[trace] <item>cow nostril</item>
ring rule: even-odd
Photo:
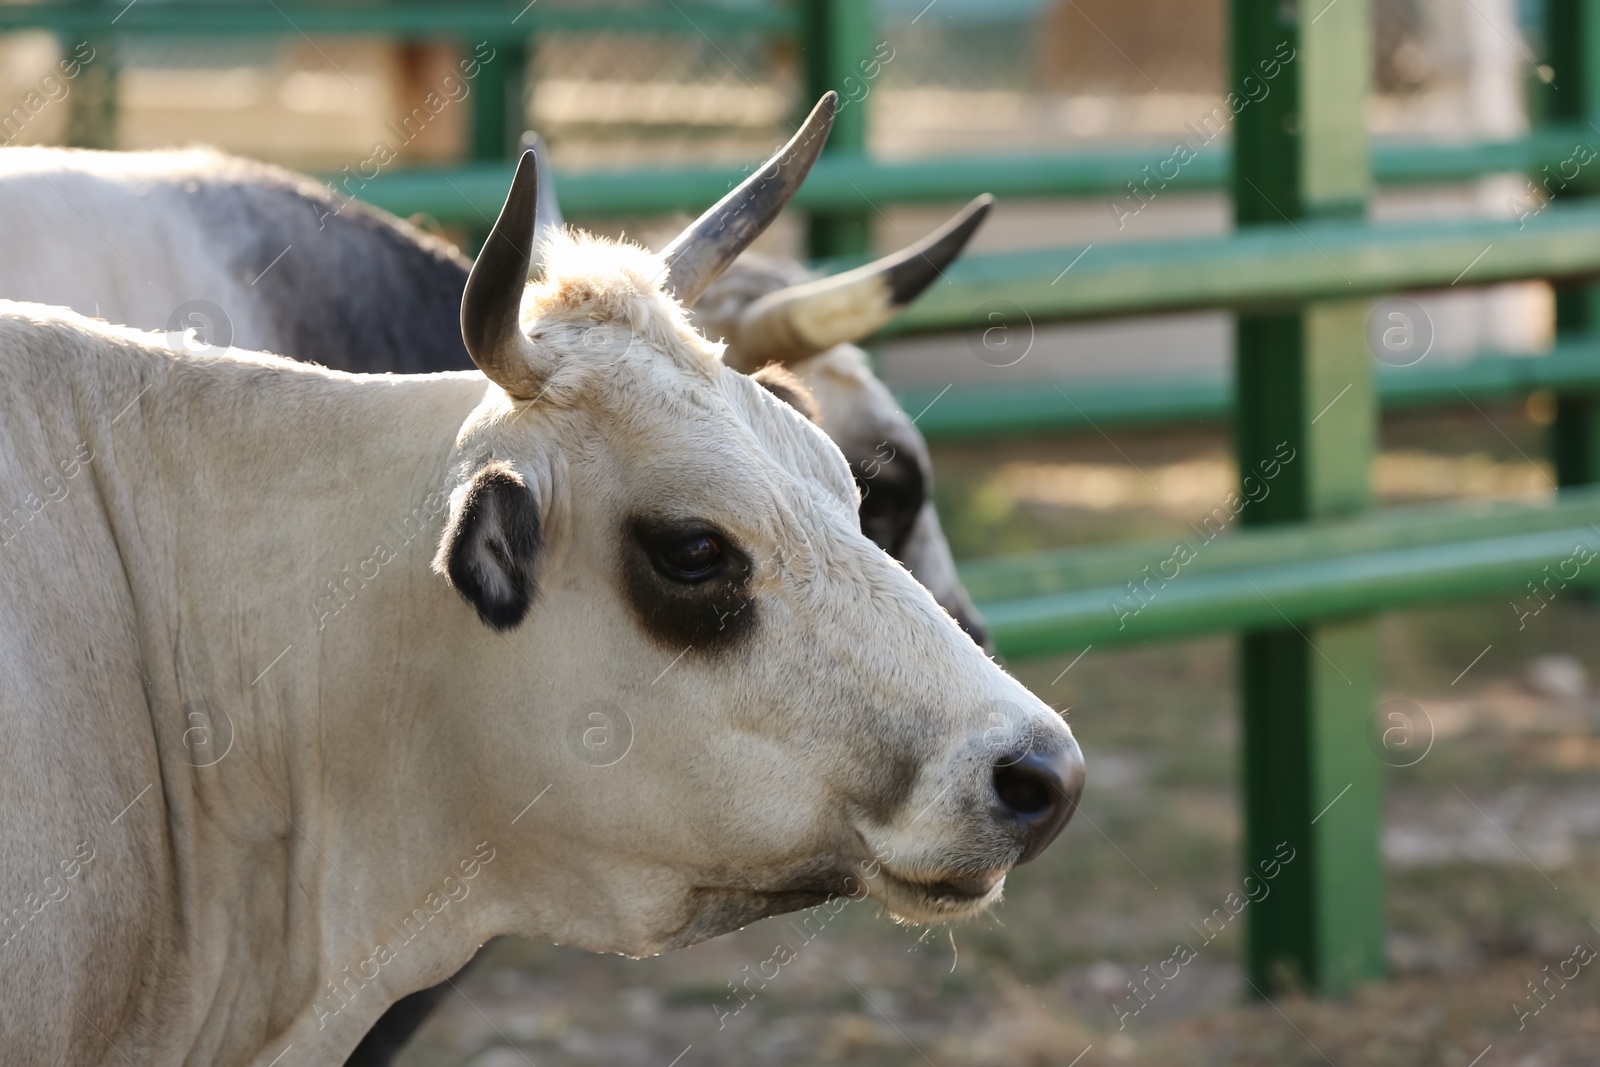
[[[1021,761],[1013,764],[997,766],[994,771],[994,785],[996,793],[1004,806],[1018,815],[1036,815],[1050,807],[1053,802],[1050,786],[1036,769]]]
[[[1078,746],[1069,738],[1064,744],[1049,751],[1029,750],[998,762],[992,771],[994,792],[1000,803],[1004,820],[1021,831],[1022,852],[1016,863],[1032,860],[1054,840],[1076,809],[1084,783],[1084,764]]]

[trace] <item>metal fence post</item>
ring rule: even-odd
[[[1284,628],[1246,633],[1240,641],[1246,886],[1266,886],[1266,895],[1248,905],[1248,976],[1259,992],[1298,987],[1331,993],[1382,973],[1384,962],[1380,764],[1366,742],[1377,687],[1375,624],[1367,619],[1309,622],[1284,618]],[[1234,114],[1234,206],[1237,225],[1294,225],[1296,220],[1363,216],[1371,182],[1364,105],[1371,81],[1370,0],[1235,0],[1231,6],[1232,92],[1226,109]],[[1243,502],[1240,521],[1253,525],[1311,520],[1362,511],[1369,502],[1369,470],[1376,443],[1376,402],[1365,332],[1367,302],[1357,299],[1316,303],[1293,313],[1241,315],[1238,321],[1236,439]]]
[[[70,82],[66,139],[68,146],[110,150],[116,148],[118,109],[118,88],[120,68],[116,37],[107,33],[78,38],[63,34],[58,37],[64,61],[77,67],[77,76]]]
[[[525,123],[526,70],[529,50],[524,40],[494,42],[495,56],[483,64],[475,91],[470,128],[470,152],[472,160],[497,161],[509,159],[519,143]]]
[[[511,158],[520,142],[526,120],[527,67],[530,49],[526,39],[494,41],[494,57],[482,65],[474,92],[469,123],[469,155],[473,161],[499,161]],[[490,224],[467,226],[468,242],[474,255],[488,237]]]
[[[866,152],[867,103],[872,87],[868,65],[881,38],[874,3],[869,0],[806,0],[803,7],[800,41],[803,52],[805,95],[802,112],[808,110],[822,94],[831,89],[840,94],[841,102],[825,151],[829,155],[862,155]],[[860,210],[813,213],[809,219],[808,248],[812,258],[846,255],[864,255],[871,252],[871,206],[864,202]]]
[[[1587,123],[1600,117],[1600,11],[1585,0],[1545,0],[1545,47],[1552,79],[1542,87],[1544,120],[1577,126],[1588,133]],[[1561,488],[1600,482],[1600,394],[1589,392],[1562,392],[1557,395],[1556,416],[1551,429],[1551,454]],[[1600,326],[1600,291],[1591,286],[1561,286],[1556,291],[1556,325],[1558,333],[1590,334]],[[1573,178],[1579,159],[1576,142],[1567,166],[1547,166],[1533,177],[1536,187],[1553,196],[1565,196],[1568,178]],[[1588,144],[1600,146],[1600,139],[1585,138]]]

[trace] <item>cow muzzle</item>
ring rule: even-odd
[[[882,877],[868,878],[870,892],[896,916],[909,922],[942,922],[973,916],[999,899],[1009,869],[1036,858],[1058,836],[1078,806],[1086,778],[1084,755],[1068,729],[1034,714],[1012,705],[1000,705],[1006,723],[974,736],[954,758],[950,771],[956,778],[939,787],[938,796],[920,808],[912,823],[887,839],[894,851],[880,851]],[[929,835],[928,831],[941,822],[943,827]],[[997,746],[996,733],[1006,736]]]

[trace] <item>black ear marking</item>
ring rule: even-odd
[[[819,413],[814,397],[798,377],[780,363],[771,362],[756,371],[750,376],[760,385],[798,411],[813,423],[818,423]]]
[[[473,606],[484,623],[499,632],[514,628],[524,619],[538,592],[535,570],[542,545],[542,531],[535,494],[509,464],[497,461],[480,470],[471,480],[462,507],[443,532],[433,568],[445,575],[464,600]]]

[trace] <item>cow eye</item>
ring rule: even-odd
[[[621,578],[626,595],[646,633],[673,657],[690,645],[703,652],[729,647],[754,630],[758,611],[750,589],[754,567],[737,540],[703,518],[638,515],[625,520]]]
[[[659,570],[666,578],[685,583],[696,583],[717,574],[724,555],[724,545],[722,539],[713,533],[707,531],[694,533],[658,546],[654,559]]]

